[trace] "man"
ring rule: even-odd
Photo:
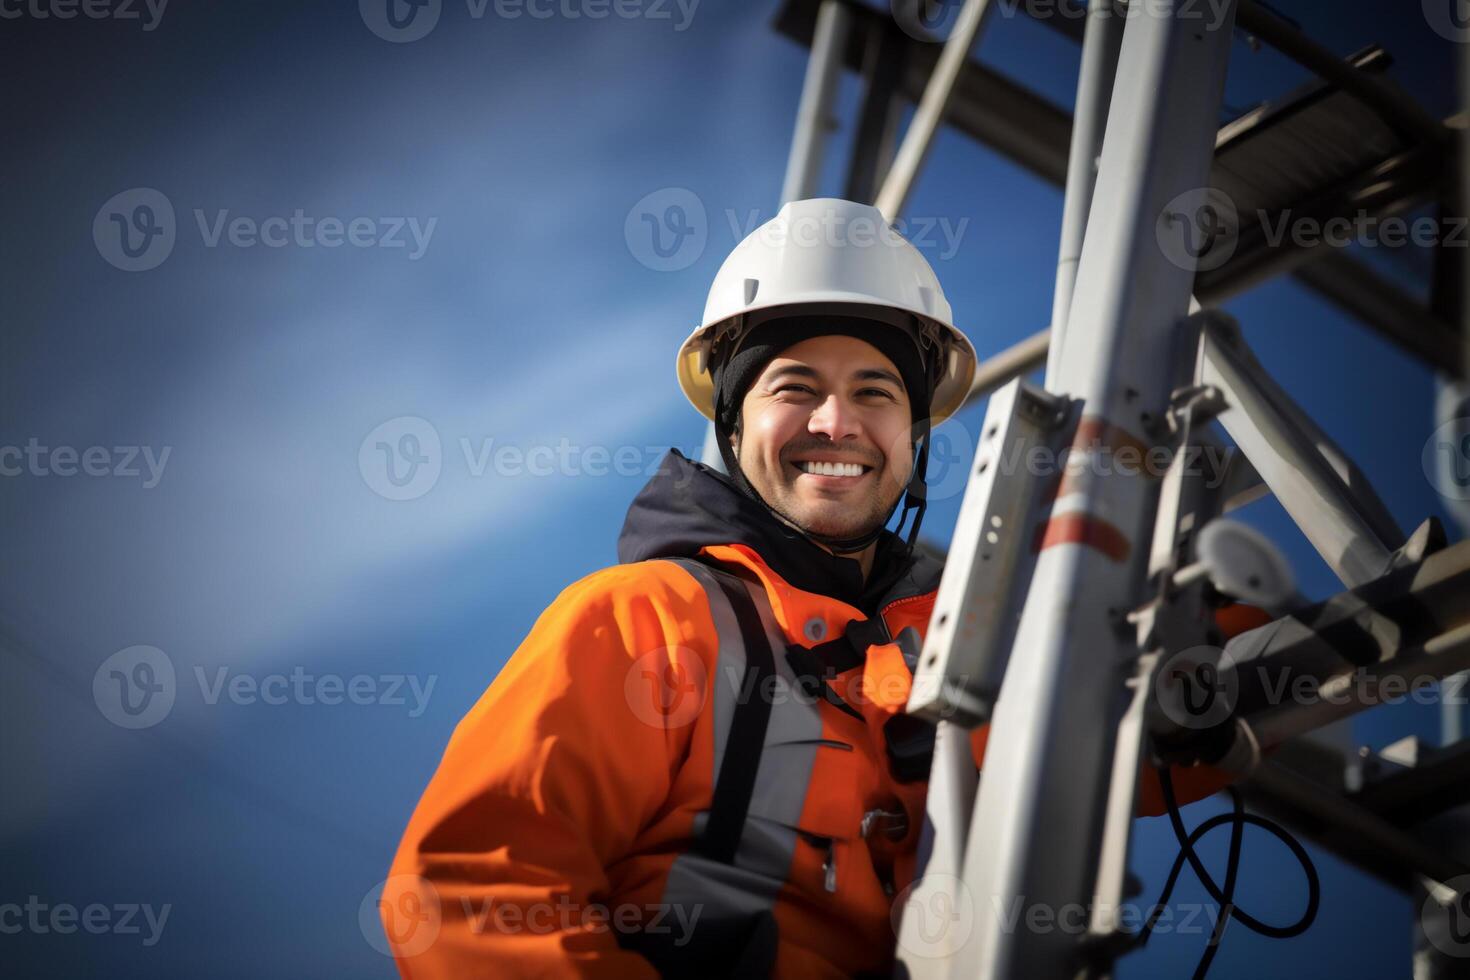
[[[792,202],[735,248],[716,276],[701,326],[681,346],[676,369],[683,391],[714,427],[729,477],[673,452],[631,505],[619,542],[620,564],[585,577],[559,595],[458,728],[406,831],[381,900],[384,922],[404,977],[519,976],[878,976],[893,968],[893,903],[914,876],[932,730],[903,715],[914,661],[933,606],[941,565],[913,547],[922,517],[929,430],[964,403],[976,359],[926,261],[869,206],[833,199]],[[907,541],[885,527],[902,500],[909,527]]]

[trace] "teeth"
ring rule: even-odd
[[[839,463],[807,461],[798,464],[804,472],[815,475],[856,477],[862,475],[865,469],[862,465],[854,463]]]

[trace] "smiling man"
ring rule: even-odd
[[[894,960],[893,908],[914,874],[933,730],[901,715],[941,566],[913,546],[922,517],[929,427],[957,410],[968,392],[976,361],[926,260],[869,206],[831,198],[793,202],[736,247],[715,278],[702,323],[680,348],[675,371],[686,396],[713,425],[727,474],[672,452],[630,507],[619,542],[619,563],[572,584],[546,611],[456,732],[405,833],[379,905],[403,976],[839,977],[888,975]],[[907,537],[886,528],[902,501]]]
[[[819,315],[771,320],[753,333],[733,360],[735,377],[726,372],[724,392],[731,407],[740,389],[747,388],[730,423],[728,470],[784,523],[834,552],[855,555],[865,578],[871,572],[876,539],[915,471],[911,438],[915,424],[907,386],[893,361],[871,342],[842,332],[843,328],[871,336],[875,329],[843,317]],[[774,348],[786,346],[746,388],[745,374]],[[910,379],[912,385],[928,384],[917,356],[913,356]],[[871,337],[889,349],[912,341],[895,329],[893,340]]]

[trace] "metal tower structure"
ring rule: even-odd
[[[1210,22],[1187,0],[1090,0],[1084,15],[1043,20],[1082,44],[1076,118],[970,57],[996,2],[964,0],[945,39],[923,36],[935,3],[895,0],[888,10],[855,0],[786,0],[775,27],[811,49],[782,201],[814,196],[842,71],[857,71],[864,87],[842,197],[873,202],[896,222],[940,127],[951,126],[1066,190],[1051,326],[983,363],[970,397],[991,397],[908,710],[939,722],[921,863],[900,931],[900,975],[915,978],[1103,977],[1140,939],[1116,919],[1129,887],[1128,847],[1140,765],[1203,761],[1238,772],[1248,804],[1434,908],[1470,913],[1470,745],[1447,705],[1442,746],[1405,741],[1367,759],[1314,736],[1370,705],[1389,686],[1470,670],[1470,541],[1451,545],[1435,518],[1404,534],[1361,472],[1258,363],[1219,303],[1273,276],[1288,274],[1442,374],[1450,385],[1470,377],[1470,327],[1462,285],[1470,279],[1470,249],[1438,251],[1432,301],[1424,304],[1341,250],[1276,243],[1238,214],[1381,217],[1436,203],[1443,219],[1464,214],[1470,183],[1463,165],[1466,116],[1437,120],[1389,79],[1389,54],[1376,46],[1340,59],[1259,2],[1233,0]],[[1344,585],[1339,596],[1307,605],[1273,545],[1222,514],[1270,492]],[[1221,93],[1237,33],[1275,49],[1313,74],[1310,83],[1221,126]],[[1085,934],[1011,927],[995,910],[1015,901],[1088,910]],[[1276,619],[1226,643],[1213,626],[1212,607],[1229,598],[1266,608]],[[1421,915],[1414,975],[1434,979],[1464,967]],[[1185,462],[1226,442],[1236,449],[1222,486],[1208,486]],[[1033,475],[1009,463],[1035,449],[1069,461],[1061,478]],[[1092,464],[1153,449],[1166,450],[1161,471]],[[983,778],[971,758],[969,728],[992,724]],[[1282,684],[1301,682],[1344,696],[1282,699]],[[1160,244],[1176,224],[1203,234],[1174,254]],[[974,926],[931,933],[921,918],[927,909]],[[1234,873],[1206,888],[1228,901]],[[900,141],[898,125],[907,104],[915,107]],[[1044,365],[1042,387],[1024,378]]]

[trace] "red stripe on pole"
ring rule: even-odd
[[[1116,456],[1120,450],[1128,450],[1136,459],[1131,465],[1136,466],[1138,474],[1150,479],[1161,477],[1164,471],[1155,472],[1149,464],[1151,447],[1126,430],[1098,416],[1086,416],[1079,421],[1068,443],[1070,454],[1104,451]],[[1080,478],[1071,464],[1051,478],[1042,493],[1041,499],[1044,504],[1049,504],[1080,488]]]
[[[1131,551],[1131,544],[1124,534],[1114,526],[1104,520],[1080,513],[1068,513],[1053,518],[1038,526],[1032,550],[1037,553],[1053,546],[1073,543],[1085,545],[1102,553],[1114,562],[1122,562]]]

